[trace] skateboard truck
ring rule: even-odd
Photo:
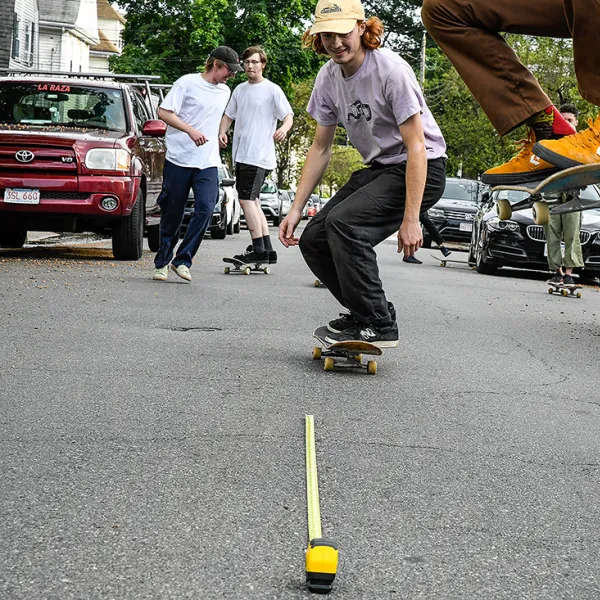
[[[308,589],[312,592],[326,594],[331,592],[337,569],[338,559],[338,549],[336,541],[326,538],[318,538],[310,540],[306,552],[306,579]]]

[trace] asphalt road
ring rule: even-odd
[[[317,289],[297,249],[283,250],[272,274],[224,275],[221,259],[246,247],[247,232],[226,241],[205,240],[192,269],[193,283],[151,281],[153,254],[135,263],[114,262],[105,243],[0,250],[0,352],[0,597],[4,599],[136,599],[159,598],[298,599],[311,597],[304,585],[304,552],[307,542],[304,467],[304,414],[315,414],[323,532],[340,543],[340,563],[332,597],[347,599],[597,599],[600,595],[600,414],[598,353],[600,298],[597,288],[585,288],[582,300],[548,295],[543,276],[510,272],[485,277],[458,263],[443,269],[422,249],[423,266],[403,264],[389,241],[379,247],[381,278],[399,314],[400,347],[383,352],[376,377],[359,371],[326,373],[311,357],[313,330],[341,311],[326,289]]]

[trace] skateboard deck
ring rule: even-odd
[[[579,285],[565,286],[564,284],[560,284],[549,281],[547,283],[549,287],[547,292],[550,294],[557,293],[565,297],[568,296],[574,296],[577,298],[581,298],[582,294],[577,290],[583,289],[583,286]]]
[[[581,165],[561,170],[542,180],[513,185],[497,185],[492,187],[490,191],[519,191],[528,193],[529,197],[512,205],[505,199],[498,200],[497,211],[501,220],[511,219],[512,212],[528,208],[532,208],[535,223],[541,225],[546,224],[551,214],[561,214],[586,210],[600,207],[600,201],[581,200],[579,192],[587,186],[600,183],[600,163]],[[550,209],[549,204],[555,205]]]
[[[336,365],[343,368],[353,368],[366,369],[368,373],[374,375],[377,371],[377,362],[374,360],[369,360],[365,363],[362,362],[362,356],[367,355],[380,356],[382,353],[382,349],[370,343],[358,340],[353,340],[334,343],[330,343],[325,339],[330,333],[326,325],[314,330],[313,337],[319,341],[325,349],[318,347],[313,347],[313,359],[318,360],[325,357],[324,370],[329,371],[333,370]],[[335,361],[336,358],[344,359],[344,362]]]
[[[270,268],[267,266],[263,267],[262,264],[264,263],[246,263],[237,259],[233,258],[222,258],[223,262],[232,264],[233,267],[226,266],[224,269],[224,274],[229,274],[232,272],[240,272],[246,275],[250,275],[251,272],[262,272],[266,274],[270,274]]]
[[[466,265],[468,266],[468,262],[455,259],[449,259],[445,257],[441,257],[434,255],[429,255],[433,258],[439,261],[440,263],[440,267],[446,267],[448,262],[449,263],[454,263]]]

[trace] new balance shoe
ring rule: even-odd
[[[551,284],[559,285],[563,284],[564,281],[563,276],[561,273],[557,271],[549,281],[548,279],[548,283],[553,283]]]
[[[192,278],[189,269],[186,265],[177,265],[171,264],[171,269],[182,279],[188,282],[192,282]]]
[[[160,268],[155,268],[153,276],[153,280],[162,281],[166,281],[168,278],[168,273],[169,265],[166,265]]]
[[[268,253],[268,263],[271,264],[277,264],[277,259],[278,259],[276,251],[270,250],[272,251],[267,251]],[[252,244],[251,244],[246,248],[246,252],[252,252],[254,248]]]
[[[446,247],[442,245],[439,248],[442,253],[444,257],[448,257],[451,253],[451,251]]]
[[[541,140],[535,144],[533,150],[539,157],[556,165],[561,168],[566,168],[586,164],[600,163],[600,115],[594,120],[590,119],[588,122],[588,128],[577,133],[563,137],[556,140]]]
[[[353,316],[348,313],[339,313],[339,318],[333,320],[328,323],[327,328],[331,333],[340,333],[355,326],[356,322]],[[392,302],[388,302],[388,308],[390,317],[393,322],[396,322],[396,311]]]
[[[534,129],[530,127],[528,131],[528,138],[517,143],[518,154],[506,163],[497,167],[488,170],[482,175],[481,180],[483,183],[491,185],[512,185],[534,181],[540,181],[549,175],[560,170],[555,164],[548,162],[534,152],[534,147],[537,141]],[[544,144],[548,141],[544,139]]]
[[[422,262],[413,255],[409,255],[411,256],[404,256],[402,260],[403,260],[403,262],[414,264],[422,264]]]
[[[575,285],[575,282],[572,276],[570,275],[564,275],[563,280],[563,285],[567,287],[570,287]]]
[[[362,341],[370,343],[380,348],[397,347],[399,343],[399,339],[397,323],[395,322],[388,326],[360,325],[356,324],[341,332],[336,333],[332,332],[326,336],[325,340],[329,343],[333,343],[347,341]]]
[[[262,263],[269,263],[269,256],[268,252],[261,253],[257,252],[253,250],[246,250],[246,252],[234,256],[233,258],[242,262],[246,264],[255,263],[255,264]]]

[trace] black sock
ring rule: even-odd
[[[273,250],[272,243],[271,245],[270,235],[266,235],[262,239],[264,243],[264,247],[265,251],[270,252],[274,251]]]
[[[254,251],[261,254],[265,252],[265,248],[263,238],[259,237],[260,238],[253,239],[252,242],[253,247]]]

